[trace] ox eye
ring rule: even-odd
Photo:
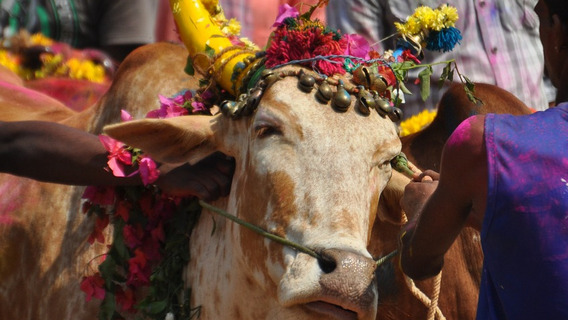
[[[255,131],[257,136],[260,138],[264,138],[275,135],[281,135],[282,133],[279,127],[274,126],[272,125],[264,124],[260,124],[255,127]]]

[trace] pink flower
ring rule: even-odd
[[[160,173],[155,162],[150,158],[146,156],[142,156],[139,162],[139,171],[143,184],[146,185],[150,184],[154,182],[158,179]]]
[[[121,120],[124,122],[132,120],[133,118],[126,110],[122,109],[121,112]]]
[[[168,118],[175,117],[188,114],[187,109],[183,108],[185,102],[188,95],[187,92],[189,92],[189,99],[186,100],[191,99],[191,91],[186,91],[186,93],[177,96],[173,98],[168,98],[159,94],[159,98],[161,105],[160,109],[154,110],[147,113],[146,118]]]
[[[118,177],[125,177],[124,165],[132,165],[132,156],[130,152],[125,148],[125,144],[108,136],[104,135],[99,135],[99,139],[105,148],[109,153],[108,157],[109,161],[107,163],[113,174]]]
[[[128,248],[133,249],[141,245],[142,243],[141,239],[144,237],[144,231],[138,223],[136,226],[130,225],[125,225],[123,229],[123,235],[124,241]]]
[[[86,293],[86,301],[89,302],[93,297],[100,300],[104,299],[105,295],[105,291],[104,286],[105,280],[101,276],[99,272],[98,272],[93,275],[88,277],[83,277],[80,287],[81,290]]]
[[[124,201],[122,201],[117,202],[116,208],[115,215],[120,216],[123,220],[123,221],[127,222],[129,218],[130,210],[132,206],[130,202],[122,200]]]
[[[109,222],[109,217],[106,213],[102,217],[98,216],[96,220],[94,229],[90,235],[89,234],[88,240],[89,244],[93,244],[96,241],[104,244],[105,240],[104,233],[103,233],[106,227],[108,226]]]
[[[129,275],[128,276],[127,285],[132,285],[136,286],[148,284],[151,271],[147,263],[147,259],[142,250],[136,248],[135,252],[135,256],[128,261],[129,267],[128,271]]]
[[[368,60],[369,58],[370,45],[365,38],[357,34],[345,34],[344,37],[347,42],[347,47],[344,54],[366,59]]]
[[[88,186],[85,190],[83,194],[82,198],[89,200],[93,204],[104,206],[113,204],[115,199],[115,191],[114,187],[106,187],[92,186]]]
[[[130,312],[135,312],[134,306],[136,301],[135,300],[134,293],[132,289],[127,287],[124,291],[119,287],[118,287],[115,293],[116,300],[116,304],[121,307],[122,310]]]
[[[291,5],[286,4],[279,6],[279,12],[277,17],[276,20],[272,26],[273,27],[278,27],[283,24],[285,19],[292,17],[292,18],[300,16],[299,15],[299,11],[294,7],[289,6]]]
[[[206,109],[204,102],[194,101],[191,104],[191,105],[193,109],[193,113],[199,112],[202,111],[207,111],[207,107]]]

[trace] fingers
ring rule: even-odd
[[[419,174],[415,174],[413,178],[414,183],[415,182],[430,182],[439,180],[439,173],[436,172],[432,170],[425,170],[425,171]]]

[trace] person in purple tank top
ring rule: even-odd
[[[540,0],[536,7],[541,22],[540,31],[545,53],[546,65],[550,78],[558,89],[557,106],[548,110],[524,116],[498,115],[491,114],[471,117],[462,123],[447,141],[443,152],[440,173],[425,171],[406,187],[402,203],[403,208],[409,215],[417,218],[406,226],[401,236],[401,265],[404,272],[413,279],[423,279],[438,274],[443,265],[444,255],[464,226],[472,226],[481,232],[481,242],[484,254],[484,262],[477,314],[477,319],[568,319],[568,97],[568,2],[564,0]]]

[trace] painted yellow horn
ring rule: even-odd
[[[189,51],[190,58],[199,53],[205,53],[207,46],[215,51],[216,55],[224,50],[233,46],[230,40],[225,36],[216,22],[212,19],[211,15],[200,0],[170,0],[170,6],[176,22],[181,39]],[[243,85],[242,81],[251,68],[255,59],[255,53],[248,50],[240,50],[228,50],[214,61],[213,75],[220,86],[235,96],[240,92]],[[210,60],[197,57],[192,62],[205,71],[210,65]]]

